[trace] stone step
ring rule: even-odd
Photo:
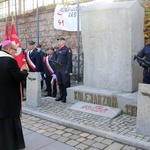
[[[79,101],[85,102],[102,105],[105,106],[113,107],[115,108],[119,108],[125,113],[132,116],[136,116],[137,112],[137,92],[130,93],[126,93],[118,91],[109,90],[92,88],[84,85],[79,85],[81,86],[76,86],[68,88],[67,91],[67,101],[73,103],[75,103]]]

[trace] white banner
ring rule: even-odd
[[[56,29],[70,31],[77,31],[77,21],[78,23],[77,16],[77,5],[56,5],[55,11],[54,14],[54,28]],[[105,3],[113,1],[111,0],[98,0],[94,1],[86,3],[82,3],[81,2],[80,7],[79,9],[81,10],[86,6],[93,4],[100,3]],[[80,21],[79,19],[79,23],[81,23]],[[81,29],[80,27],[79,31]]]
[[[77,5],[71,5],[67,6],[61,5],[57,5],[55,9],[54,16],[54,28],[56,29],[70,31],[77,31]]]

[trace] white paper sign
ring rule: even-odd
[[[56,29],[70,31],[77,31],[78,22],[77,11],[77,5],[58,5],[60,4],[56,5],[54,15],[54,28]],[[113,0],[96,0],[96,1],[85,3],[81,3],[79,7],[79,10],[81,10],[85,7],[89,5],[95,4],[98,3],[106,3],[111,1]],[[79,29],[81,32],[80,23],[80,18],[79,21]]]

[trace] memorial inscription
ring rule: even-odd
[[[117,98],[115,97],[111,97],[97,94],[87,93],[76,91],[74,91],[74,99],[77,100],[85,102],[89,102],[91,103],[103,105],[112,107],[117,108],[118,106]]]
[[[92,103],[96,104],[103,105],[111,107],[118,108],[118,104],[117,97],[113,96],[108,96],[97,94],[82,92],[78,91],[74,91],[74,100],[78,100],[80,101]],[[137,106],[131,105],[125,105],[126,114],[132,116],[136,116],[137,114]]]

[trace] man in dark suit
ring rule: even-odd
[[[47,57],[46,55],[43,60],[44,72],[46,76],[46,82],[47,90],[48,94],[45,96],[49,96],[56,97],[57,93],[56,77],[55,72],[55,68],[51,62],[55,60],[55,55],[54,48],[52,47],[48,48],[46,50]]]
[[[17,62],[13,57],[15,55],[16,51],[16,45],[12,44],[10,40],[7,40],[2,43],[2,49],[0,52],[0,67],[1,71],[0,72],[0,150],[19,150],[25,148],[25,145],[22,130],[20,118],[21,108],[21,103],[20,82],[24,80],[26,80],[28,68],[25,64],[21,69],[22,70],[21,72],[19,68]]]
[[[35,46],[35,42],[33,41],[29,41],[28,52],[27,50],[25,57],[26,55],[26,60],[29,67],[29,71],[32,72],[41,72],[41,62],[40,53],[36,47]]]

